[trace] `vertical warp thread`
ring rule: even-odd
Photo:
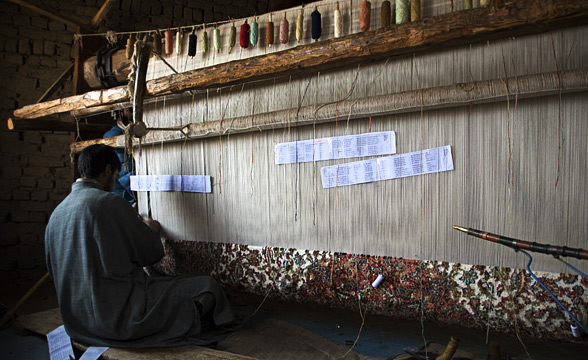
[[[182,39],[183,35],[181,30],[178,26],[178,28],[176,32],[176,51],[177,55],[181,55],[182,51]]]
[[[465,10],[466,9],[472,9],[473,5],[473,1],[471,0],[465,0],[464,3]]]
[[[202,50],[204,56],[208,51],[208,34],[204,25],[202,37]]]
[[[369,1],[365,0],[361,2],[360,9],[360,24],[359,26],[361,31],[365,31],[369,30],[370,26],[371,18],[371,4]]]
[[[172,31],[168,29],[169,30],[166,30],[164,34],[165,36],[165,54],[168,55],[172,54],[173,50],[173,35]]]
[[[341,13],[339,9],[339,3],[336,4],[336,9],[334,13],[334,34],[335,38],[338,38],[342,36],[343,22]]]
[[[135,35],[131,34],[127,40],[126,49],[126,58],[130,60],[132,57],[134,52],[135,42],[136,40]]]
[[[233,23],[230,29],[229,40],[229,53],[231,52],[235,45],[236,41],[236,28],[234,24],[235,23]]]
[[[410,15],[411,20],[412,22],[420,20],[420,16],[421,6],[420,0],[411,0]]]
[[[271,18],[271,13],[270,15],[270,19],[267,24],[267,28],[266,39],[268,46],[269,47],[271,47],[274,42],[274,24]]]
[[[304,10],[305,9],[301,8],[298,15],[296,25],[296,36],[297,42],[301,42],[299,41],[303,38],[304,26]]]
[[[321,14],[315,6],[315,10],[312,12],[311,16],[312,22],[311,33],[312,37],[316,42],[320,38],[322,31]]]
[[[382,2],[381,7],[381,27],[386,27],[390,26],[391,14],[391,6],[390,1],[387,0]]]
[[[284,44],[288,43],[289,37],[289,23],[286,17],[286,13],[284,13],[284,16],[280,23],[280,26],[279,39],[282,44]]]
[[[248,48],[250,39],[250,27],[246,19],[244,23],[244,24],[241,25],[240,34],[240,46],[245,49]]]
[[[408,0],[396,0],[396,24],[402,24],[407,23],[409,18],[408,9]]]
[[[255,19],[251,24],[250,33],[250,42],[252,46],[255,46],[257,44],[258,40],[258,23]]]
[[[194,28],[192,32],[189,36],[189,39],[188,56],[192,56],[191,57],[195,56],[196,52],[197,41],[197,37],[195,33]]]
[[[214,47],[217,53],[220,53],[221,47],[221,40],[220,31],[216,26],[213,32],[213,39]]]

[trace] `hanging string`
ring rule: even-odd
[[[381,7],[381,27],[386,27],[390,26],[391,16],[391,5],[390,1],[386,0],[382,2]]]
[[[173,34],[171,30],[166,30],[164,34],[165,38],[165,54],[167,55],[171,55],[173,51]]]
[[[289,39],[289,23],[286,17],[286,13],[284,13],[284,16],[280,23],[280,26],[279,39],[282,44],[287,44]]]
[[[202,36],[202,52],[204,56],[208,51],[208,34],[206,30],[206,28],[204,25]]]
[[[191,34],[189,36],[189,41],[188,56],[193,57],[194,57],[196,53],[197,41],[197,37],[195,33],[195,29],[193,29]]]
[[[361,31],[368,31],[370,27],[371,17],[371,5],[370,1],[365,0],[361,3],[360,8],[360,24],[359,26]]]
[[[299,41],[303,38],[304,26],[304,12],[303,8],[301,8],[298,15],[296,25],[296,36],[297,42],[301,42]]]
[[[312,12],[311,17],[312,23],[311,30],[311,34],[312,38],[317,42],[320,37],[322,32],[321,15],[321,14],[315,6],[315,10]]]
[[[267,37],[266,42],[267,40],[268,47],[271,47],[274,42],[274,23],[272,22],[272,18],[271,13],[267,25]]]
[[[250,36],[250,42],[252,46],[255,46],[257,44],[258,40],[258,23],[256,20],[258,19],[253,19],[255,20],[251,23]]]
[[[157,32],[156,32],[152,35],[152,39],[154,47],[153,51],[158,54],[161,54],[162,52],[162,37],[158,30]]]
[[[213,32],[213,37],[214,47],[217,53],[220,53],[221,47],[221,40],[220,31],[216,26]]]
[[[136,38],[134,34],[131,34],[127,40],[126,49],[126,58],[130,60],[132,58],[134,51],[134,47],[136,39]]]
[[[182,53],[182,40],[183,36],[182,32],[180,28],[178,28],[176,32],[176,51],[177,55],[181,55]]]
[[[410,17],[412,22],[418,21],[420,20],[421,4],[420,0],[411,0],[410,13]]]
[[[106,39],[110,45],[115,45],[118,41],[118,34],[113,31],[107,31],[106,35],[105,36]]]
[[[408,0],[396,0],[396,24],[402,24],[407,23],[409,18],[408,7]]]
[[[245,49],[248,48],[250,40],[250,27],[246,20],[245,20],[244,24],[241,25],[240,32],[240,44],[241,48]]]
[[[334,34],[335,38],[338,38],[342,36],[343,25],[343,21],[341,13],[339,7],[339,3],[337,2],[335,11],[334,12]]]
[[[229,52],[230,54],[235,45],[236,41],[236,28],[233,21],[231,28],[230,27],[229,44]]]
[[[473,1],[471,0],[464,0],[464,6],[466,10],[468,9],[472,9],[473,5]],[[413,1],[415,0],[411,0]]]
[[[557,176],[555,184],[555,188],[557,188],[558,183],[560,175],[560,160],[561,154],[562,132],[561,109],[561,77],[560,73],[556,54],[554,41],[552,32],[550,32],[552,45],[553,54],[556,67],[556,71],[558,76],[558,146],[557,169]]]

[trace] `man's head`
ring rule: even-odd
[[[93,179],[101,183],[106,191],[112,191],[115,182],[121,167],[120,161],[115,151],[112,147],[101,144],[96,144],[87,147],[82,151],[78,158],[78,170],[82,178]]]

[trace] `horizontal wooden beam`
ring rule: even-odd
[[[478,8],[427,18],[417,22],[393,26],[313,43],[278,52],[193,70],[160,78],[146,82],[146,96],[157,96],[222,85],[290,74],[336,68],[353,64],[450,46],[463,45],[511,36],[518,36],[543,32],[558,28],[588,24],[588,2],[580,0],[546,0],[539,2],[535,0],[519,0],[509,2],[499,7]],[[15,110],[14,115],[18,118],[35,118],[57,113],[122,102],[128,99],[126,87],[119,87],[107,90],[94,91],[53,102],[31,105]]]
[[[74,122],[63,121],[55,118],[35,119],[29,119],[14,121],[13,119],[9,118],[6,123],[6,129],[13,131],[68,131],[75,132],[79,130],[81,132],[104,133],[110,129],[113,125],[88,123],[84,121],[80,121],[78,125]]]
[[[106,0],[102,6],[92,19],[89,25],[93,28],[97,28],[100,23],[106,17],[115,1],[116,0]]]
[[[508,92],[503,79],[466,83],[397,93],[302,107],[221,120],[194,123],[186,125],[176,130],[151,130],[142,139],[142,145],[148,144],[200,139],[215,136],[251,132],[332,122],[336,120],[338,114],[351,114],[348,119],[356,119],[412,112],[503,101],[509,96],[520,99],[566,93],[588,91],[588,69],[578,69],[559,73],[555,72],[508,78]],[[124,135],[113,138],[78,142],[71,145],[72,152],[79,152],[89,145],[101,143],[116,147],[125,147]]]

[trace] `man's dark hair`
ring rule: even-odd
[[[95,144],[85,148],[78,157],[78,170],[81,176],[84,177],[97,178],[105,169],[109,163],[114,171],[119,172],[121,168],[121,163],[113,147],[102,144]]]

